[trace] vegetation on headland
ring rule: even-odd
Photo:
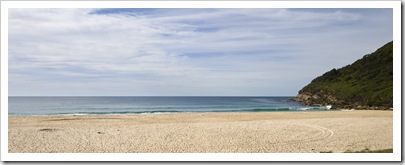
[[[331,104],[335,108],[358,109],[391,109],[393,104],[393,42],[391,41],[372,53],[367,55],[351,64],[339,69],[333,69],[316,78],[309,84],[300,90],[295,100],[307,105],[320,104],[324,105]]]

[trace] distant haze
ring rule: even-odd
[[[364,55],[372,52],[393,39],[393,9],[257,9],[253,8],[243,9],[71,9],[22,9],[10,8],[9,13],[9,78],[9,96],[16,96],[129,96],[295,96],[300,89],[316,77],[333,68],[339,68],[352,63]]]

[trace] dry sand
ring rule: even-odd
[[[173,114],[133,115],[107,115],[69,116],[37,116],[23,117],[13,116],[9,117],[9,153],[130,153],[266,153],[296,153],[343,152],[349,150],[362,150],[367,148],[371,150],[393,148],[393,128],[392,111],[375,111],[358,110],[354,111],[290,112],[224,113],[195,113]]]

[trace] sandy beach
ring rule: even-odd
[[[10,153],[307,153],[356,151],[366,149],[372,150],[393,148],[393,111],[388,111],[355,110],[355,111],[283,112],[208,113],[155,114],[121,115],[97,115],[75,116],[9,116],[8,136],[9,140],[8,149]]]

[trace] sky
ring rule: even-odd
[[[99,9],[78,8],[74,9],[44,9],[10,8],[8,24],[9,42],[9,78],[9,96],[295,96],[301,88],[310,83],[313,79],[334,68],[341,68],[374,51],[393,39],[393,17],[392,9],[358,9],[354,8],[332,9],[227,8],[203,8],[197,9],[179,8]]]

